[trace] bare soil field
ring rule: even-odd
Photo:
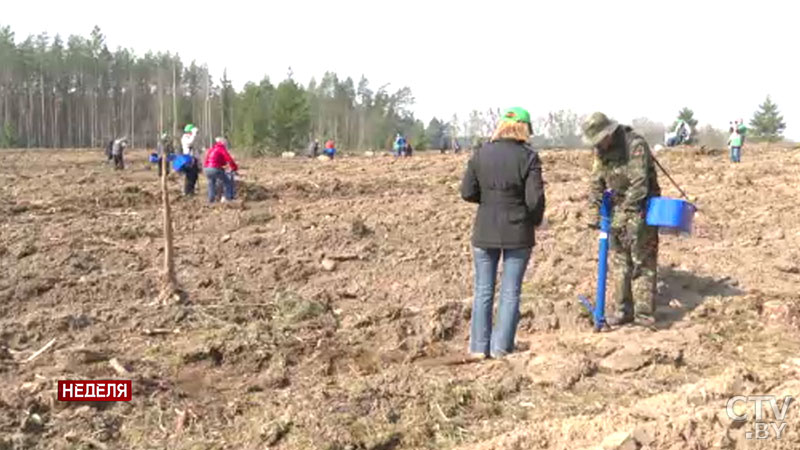
[[[0,449],[266,449],[382,450],[399,449],[800,449],[800,406],[791,403],[781,440],[747,440],[754,421],[732,422],[725,410],[728,398],[738,395],[800,396],[800,213],[800,152],[747,146],[740,166],[731,166],[725,152],[684,148],[658,154],[699,207],[693,236],[664,235],[661,240],[658,320],[656,328],[629,327],[595,335],[577,300],[577,294],[595,295],[597,234],[583,227],[591,157],[587,151],[542,152],[548,207],[524,286],[517,352],[504,359],[461,365],[467,347],[473,267],[469,242],[475,206],[462,202],[457,191],[467,156],[422,154],[408,159],[345,157],[330,163],[304,159],[243,159],[238,198],[233,204],[206,205],[204,179],[197,198],[180,197],[182,177],[172,173],[169,182],[173,208],[178,281],[187,294],[186,300],[157,303],[164,250],[159,182],[143,151],[128,152],[125,172],[112,171],[99,151],[3,151],[0,159]],[[57,379],[133,379],[132,402],[65,403],[57,401]],[[677,198],[677,191],[661,176],[663,193]],[[28,363],[31,356],[55,338],[54,344]]]

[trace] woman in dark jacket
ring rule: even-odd
[[[505,112],[490,141],[474,152],[469,162],[461,184],[461,195],[464,200],[479,204],[474,226],[472,240],[474,256],[474,293],[470,337],[470,353],[473,358],[500,357],[513,351],[515,334],[519,317],[519,306],[522,281],[535,241],[535,227],[541,224],[545,207],[545,197],[541,172],[541,162],[536,152],[526,144],[532,132],[529,112],[521,108],[511,108]],[[492,315],[496,276],[501,255],[503,260],[503,269],[497,323],[492,331]]]

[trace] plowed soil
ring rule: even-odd
[[[347,157],[331,162],[302,159],[244,159],[235,203],[206,205],[204,179],[197,198],[180,197],[180,175],[170,176],[178,280],[187,298],[158,302],[164,251],[160,186],[143,150],[128,153],[128,169],[117,173],[104,163],[101,151],[5,151],[0,157],[0,449],[328,449],[621,449],[800,448],[800,406],[791,403],[781,440],[747,440],[754,421],[733,422],[724,411],[730,396],[764,394],[800,396],[798,317],[800,291],[800,153],[788,149],[747,146],[740,165],[730,165],[724,151],[686,148],[659,153],[659,158],[699,207],[692,236],[661,236],[658,321],[654,328],[632,326],[594,334],[577,300],[578,293],[593,296],[596,276],[596,233],[583,227],[591,154],[585,151],[542,152],[548,207],[524,286],[517,352],[505,359],[464,364],[471,306],[472,264],[469,240],[475,207],[460,200],[458,187],[467,156],[421,154],[410,159]],[[133,379],[133,401],[124,403],[66,403],[56,400],[57,379]],[[661,175],[663,194],[678,197],[676,189]],[[26,361],[54,338],[54,344],[31,361]]]

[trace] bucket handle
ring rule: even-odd
[[[657,166],[665,175],[672,183],[686,201],[691,204],[697,213],[698,209],[691,201],[685,192],[677,183],[671,176],[669,173],[661,164],[648,148],[648,152],[649,152],[652,159]]]

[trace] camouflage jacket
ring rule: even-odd
[[[596,150],[591,176],[590,205],[599,222],[599,211],[604,190],[610,189],[614,192],[613,199],[613,219],[612,226],[619,227],[625,222],[632,219],[643,219],[646,212],[647,199],[661,194],[651,153],[647,141],[627,126],[620,126],[614,137],[614,141],[609,149],[601,153]]]

